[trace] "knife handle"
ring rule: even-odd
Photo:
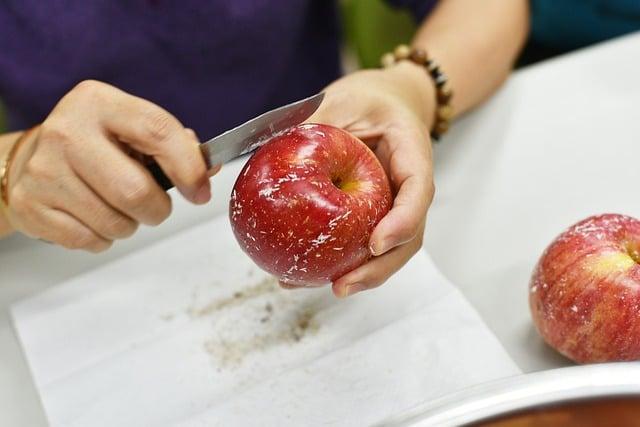
[[[152,175],[154,179],[162,188],[162,189],[166,191],[174,187],[174,185],[171,181],[156,162],[152,162],[154,163],[149,163],[144,165]]]

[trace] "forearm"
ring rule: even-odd
[[[455,114],[460,114],[483,101],[498,88],[508,75],[526,39],[529,28],[528,0],[440,0],[439,4],[430,16],[423,22],[413,41],[414,46],[424,48],[439,64],[448,77],[454,92],[452,103]]]
[[[12,144],[16,141],[20,134],[16,132],[15,133],[1,134],[0,137],[0,161],[5,158],[6,155],[10,149]],[[0,239],[10,234],[14,231],[7,221],[0,209]]]

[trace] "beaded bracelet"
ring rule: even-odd
[[[431,131],[431,136],[434,141],[438,141],[442,135],[448,131],[450,126],[450,122],[453,116],[453,110],[450,103],[453,93],[446,76],[439,66],[434,60],[429,58],[425,50],[417,48],[411,48],[406,45],[399,45],[391,52],[384,54],[381,58],[381,65],[385,68],[389,67],[403,60],[409,60],[420,66],[425,67],[435,84],[437,105],[434,125]]]

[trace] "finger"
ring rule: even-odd
[[[54,208],[67,213],[77,219],[100,236],[107,240],[123,239],[132,235],[139,225],[136,221],[113,208],[102,199],[83,182],[77,178],[70,178],[58,183],[57,189],[62,190],[55,193],[41,194],[40,198],[46,204]]]
[[[387,141],[379,146],[377,154],[380,158],[388,173],[393,186],[397,191],[392,208],[375,228],[370,239],[370,246],[373,255],[381,255],[395,247],[411,240],[415,237],[419,226],[425,217],[434,195],[434,189],[431,171],[431,161],[428,146],[428,142],[417,128],[410,131],[390,132],[385,137]]]
[[[167,218],[171,211],[171,201],[168,195],[158,186],[149,172],[139,163],[124,153],[112,142],[99,135],[87,135],[79,137],[86,141],[82,150],[78,150],[68,153],[71,166],[76,174],[97,194],[116,210],[138,222],[150,225],[158,225]]]
[[[320,109],[304,122],[307,123],[313,123],[326,124],[346,130],[352,135],[359,139],[372,149],[374,149],[381,136],[384,134],[384,127],[378,124],[373,122],[367,118],[363,118],[354,112],[351,115],[345,112],[343,108],[337,108],[337,112],[330,107],[324,108]]]
[[[360,106],[353,103],[353,100],[348,98],[349,94],[345,92],[326,90],[325,97],[318,109],[304,122],[309,123],[319,123],[331,125],[340,128],[351,130],[355,122],[362,121],[362,117],[367,116],[360,113]]]
[[[305,122],[308,123],[322,123],[329,124],[333,121],[332,118],[333,115],[331,114],[333,101],[329,95],[325,91],[325,96],[322,102],[318,108]]]
[[[90,229],[77,219],[65,212],[54,209],[40,210],[40,217],[38,221],[41,226],[41,231],[38,236],[47,241],[52,242],[69,249],[80,249],[95,253],[101,252],[109,248],[113,242],[100,236]]]
[[[281,281],[279,281],[279,286],[284,289],[296,289],[303,288],[303,286],[297,285],[288,284],[288,283]]]
[[[103,126],[114,136],[119,140],[128,144],[137,151],[153,157],[162,169],[184,196],[196,203],[204,203],[210,199],[210,186],[204,159],[199,148],[199,143],[193,131],[187,131],[175,117],[160,107],[150,102],[115,89],[119,95],[103,119]]]
[[[221,170],[222,166],[221,164],[217,165],[213,165],[207,172],[207,175],[209,178],[214,176]],[[193,138],[197,141],[199,141],[199,139],[196,134],[192,129],[188,128],[185,128],[186,132]]]
[[[434,193],[433,186],[429,184],[427,178],[417,175],[412,175],[402,183],[394,201],[392,208],[382,219],[375,228],[370,238],[370,248],[373,255],[379,256],[398,246],[413,240],[416,236],[425,217]]]
[[[197,140],[198,140],[197,134],[196,134],[194,130],[190,128],[185,128],[185,131],[193,138]]]
[[[420,249],[422,238],[416,238],[410,242],[398,247],[379,257],[375,257],[365,264],[341,277],[333,283],[332,288],[335,295],[340,298],[346,297],[365,290],[376,288],[382,284],[397,271]]]

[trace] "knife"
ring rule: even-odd
[[[285,131],[289,128],[303,122],[313,114],[320,105],[324,97],[324,93],[319,93],[307,98],[285,105],[262,114],[201,144],[200,148],[208,169],[227,162],[233,159],[253,151],[267,143],[271,138]],[[159,185],[166,191],[175,185],[168,178],[157,163],[153,162],[145,165]]]

